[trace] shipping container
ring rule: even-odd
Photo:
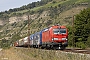
[[[29,37],[25,37],[24,39],[23,37],[24,45],[25,46],[29,46],[30,45],[30,41]]]
[[[23,39],[20,39],[19,42],[19,46],[23,46],[24,44],[24,43]]]

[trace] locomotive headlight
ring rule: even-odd
[[[67,40],[67,38],[62,38],[62,40]]]
[[[58,38],[54,38],[51,40],[60,40]]]

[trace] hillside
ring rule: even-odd
[[[44,4],[40,6],[41,5],[37,6],[33,7],[34,8],[20,10],[16,11],[13,11],[13,8],[11,13],[11,10],[3,12],[0,13],[1,14],[0,17],[0,40],[6,40],[4,41],[9,42],[4,46],[8,46],[6,45],[13,43],[15,41],[28,35],[28,14],[30,17],[30,34],[34,33],[35,32],[39,31],[44,28],[55,24],[63,25],[67,26],[71,26],[72,22],[73,17],[72,19],[72,17],[77,14],[82,10],[90,7],[90,0],[56,0],[58,1],[54,0],[50,0],[50,1],[48,0],[47,3]],[[42,0],[43,2],[47,0]],[[1,43],[2,45],[2,42]]]

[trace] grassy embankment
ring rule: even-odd
[[[0,59],[15,60],[89,60],[90,59],[90,55],[84,54],[80,54],[69,52],[71,53],[61,51],[57,50],[59,51],[53,50],[48,50],[40,49],[26,48],[12,48],[2,51],[3,55],[0,56]]]

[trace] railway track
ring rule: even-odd
[[[73,49],[69,48],[71,49],[68,48],[62,51],[68,52],[79,53],[86,54],[90,54],[90,49]]]

